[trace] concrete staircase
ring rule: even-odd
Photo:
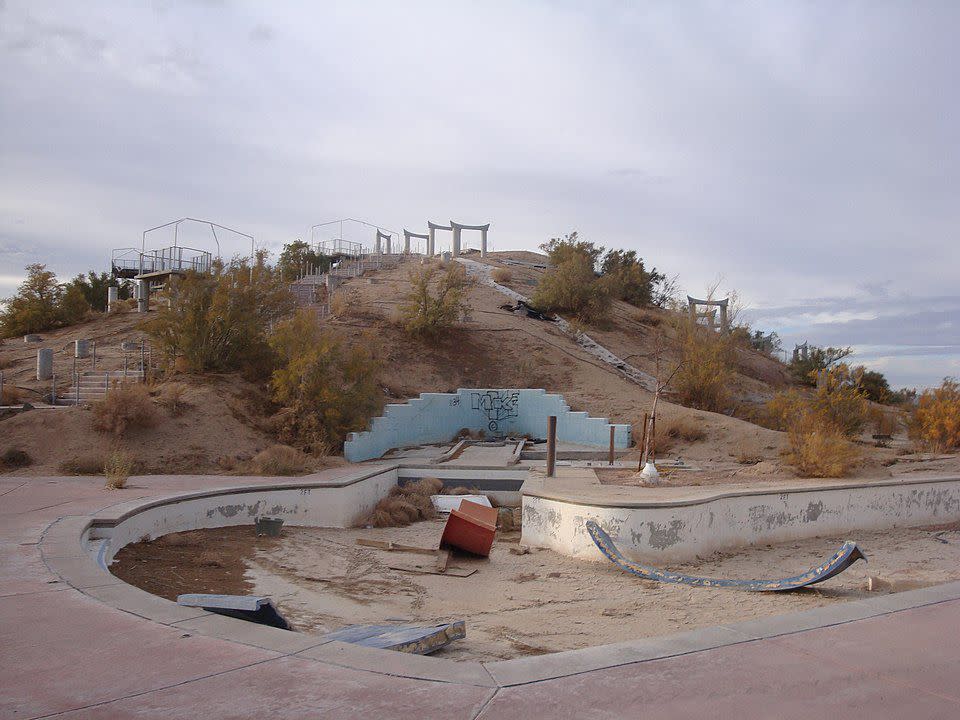
[[[79,404],[89,404],[103,399],[112,390],[124,383],[139,383],[143,381],[143,373],[138,370],[86,371],[79,374],[75,381],[63,395],[58,395],[56,405],[68,405]]]

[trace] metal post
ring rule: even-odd
[[[75,371],[74,375],[75,389],[75,404],[78,408],[80,404],[80,387],[79,374]]]
[[[608,465],[613,466],[614,464],[615,452],[614,447],[615,427],[612,423],[609,428],[609,442]]]
[[[92,341],[92,370],[96,370],[96,341]]]
[[[124,357],[123,376],[125,377],[127,376],[128,358],[128,356],[126,352],[124,353]]]
[[[554,477],[555,473],[556,453],[556,434],[557,416],[548,416],[548,423],[547,446],[547,456],[546,473],[547,477]]]
[[[646,441],[648,429],[648,413],[645,411],[643,418],[643,422],[641,444],[640,443],[641,451],[638,467],[638,471],[642,470],[645,464],[646,456]]]
[[[51,405],[56,405],[56,376],[54,373],[51,377]]]
[[[142,378],[145,379],[144,353],[144,341],[141,337],[140,346],[140,370]]]
[[[3,394],[4,381],[3,374],[2,370],[0,370],[0,405],[5,404],[3,400],[4,395]]]

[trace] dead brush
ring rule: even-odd
[[[24,395],[23,391],[19,388],[9,383],[4,383],[0,397],[0,405],[16,405],[22,403]]]
[[[18,448],[7,448],[0,457],[0,469],[16,469],[26,467],[32,464],[32,458],[25,450]]]
[[[740,464],[745,465],[755,465],[763,461],[763,456],[756,448],[743,444],[738,446],[735,456],[736,461]]]
[[[307,472],[309,462],[307,456],[295,448],[285,445],[273,445],[258,453],[242,466],[244,474],[270,476],[286,476],[303,474]]]
[[[667,428],[666,435],[671,438],[691,443],[701,441],[706,438],[706,433],[703,427],[690,418],[684,417],[672,422]]]
[[[836,478],[847,476],[859,464],[860,454],[856,446],[849,442],[840,429],[826,423],[801,422],[796,423],[788,432],[789,445],[784,454],[784,459],[795,467],[799,474],[806,477]]]
[[[121,489],[126,486],[127,481],[133,469],[133,461],[130,455],[123,450],[115,449],[108,453],[103,462],[103,468],[106,479],[105,487],[108,489]]]
[[[141,383],[123,383],[109,390],[103,400],[93,403],[93,427],[100,432],[110,434],[117,438],[121,437],[130,429],[150,427],[156,423],[156,412],[147,389]]]
[[[168,382],[160,386],[158,391],[157,402],[168,411],[170,415],[176,417],[182,415],[190,406],[184,399],[187,389],[186,384],[181,382]]]
[[[509,283],[513,278],[513,273],[508,268],[497,267],[491,273],[492,279],[499,284]]]
[[[443,487],[442,481],[436,478],[424,478],[415,482],[393,487],[387,497],[377,503],[367,523],[375,527],[402,527],[421,520],[433,519],[436,515],[430,496],[440,493]]]

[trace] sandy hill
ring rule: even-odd
[[[369,346],[383,363],[382,382],[387,402],[401,402],[420,393],[452,391],[460,387],[540,387],[563,395],[572,408],[634,425],[638,434],[644,412],[651,408],[652,393],[594,355],[556,325],[500,309],[510,299],[494,288],[481,283],[470,289],[471,314],[464,324],[435,345],[408,338],[397,321],[415,261],[347,280],[338,292],[337,314],[322,321],[351,341]],[[160,412],[157,425],[130,438],[143,470],[151,472],[226,472],[275,441],[270,434],[270,407],[265,386],[256,386],[235,375],[175,378],[187,385],[188,411],[176,417]],[[664,431],[682,419],[703,429],[703,440],[666,439],[659,457],[681,457],[707,470],[683,481],[695,483],[793,476],[778,458],[785,436],[736,417],[690,409],[668,401],[661,403],[659,425]],[[88,409],[40,410],[9,416],[0,423],[0,452],[9,447],[23,447],[35,458],[34,466],[17,472],[54,474],[63,462],[84,454],[107,452],[111,441],[92,430]],[[617,301],[609,327],[587,330],[593,339],[641,371],[655,372],[651,349],[659,332],[666,332],[662,365],[675,364],[679,351],[665,329],[665,310],[636,308]],[[122,368],[121,340],[138,340],[141,315],[129,313],[95,318],[89,322],[44,335],[43,346],[56,348],[58,375],[67,376],[72,366],[70,343],[79,337],[97,340],[100,368]],[[732,388],[743,416],[789,383],[784,365],[760,353],[741,349]],[[36,346],[9,339],[0,346],[0,367],[31,401],[49,386],[35,381]],[[504,284],[524,295],[530,295],[543,269],[506,263],[510,260],[542,264],[544,257],[533,253],[492,253],[485,261],[490,267],[509,267],[512,277]],[[860,474],[881,474],[894,451],[866,448],[869,457]],[[480,262],[478,253],[467,258]]]

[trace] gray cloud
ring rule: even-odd
[[[960,5],[950,4],[575,4],[546,2],[457,5],[442,2],[325,4],[304,8],[262,3],[31,3],[21,0],[0,5],[0,284],[30,259],[5,249],[26,247],[65,274],[105,264],[111,248],[136,244],[144,228],[184,215],[207,217],[254,233],[265,246],[278,247],[319,221],[353,214],[391,227],[422,227],[427,218],[493,222],[491,240],[498,248],[529,247],[573,229],[605,246],[636,248],[653,266],[675,273],[694,295],[720,275],[782,333],[816,342],[951,345],[956,332],[938,326],[955,306],[936,305],[956,291],[960,108],[953,77],[960,55],[952,30],[960,20]]]

